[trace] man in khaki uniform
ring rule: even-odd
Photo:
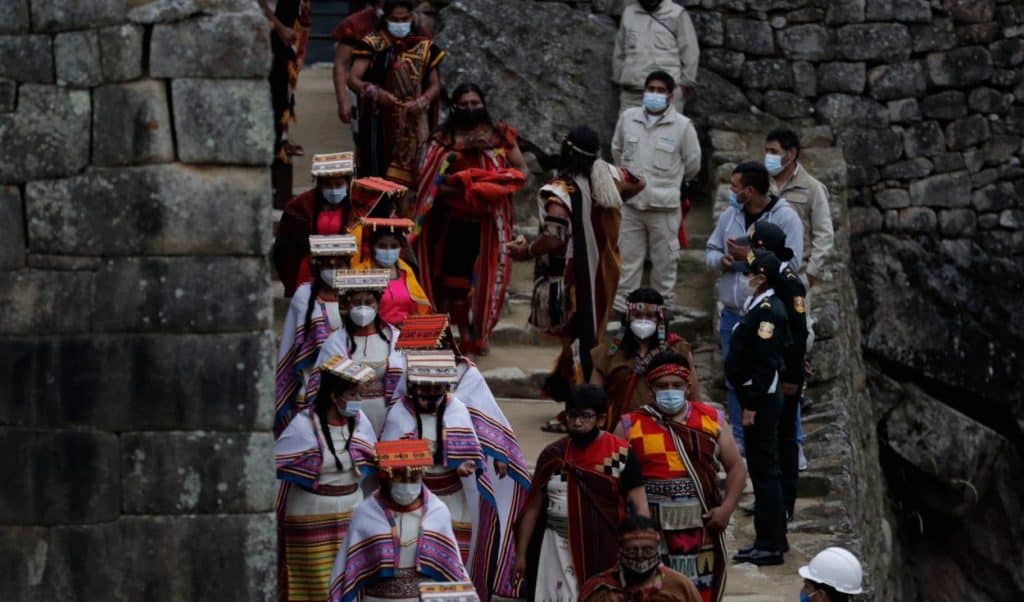
[[[834,245],[834,230],[829,203],[828,189],[799,163],[800,145],[797,133],[787,128],[777,128],[766,136],[765,165],[771,177],[771,192],[787,200],[800,217],[803,225],[803,253],[801,274],[807,285],[805,300],[807,324],[807,333],[806,349],[809,354],[814,342],[813,325],[815,321],[811,312],[813,286],[822,273]],[[803,448],[804,437],[801,406],[797,404],[797,421],[798,465],[800,470],[806,470],[807,463]]]
[[[766,144],[765,166],[772,177],[771,186],[772,193],[787,200],[800,216],[804,226],[804,257],[802,274],[806,277],[809,290],[820,276],[834,245],[834,231],[829,204],[829,194],[827,188],[818,180],[811,176],[799,162],[800,148],[798,136],[790,129],[778,128],[768,134]]]
[[[612,69],[612,79],[620,88],[620,112],[640,104],[646,76],[653,71],[660,70],[667,72],[679,85],[679,89],[672,90],[676,110],[682,114],[685,99],[691,94],[696,81],[699,58],[698,39],[690,17],[685,9],[670,0],[640,0],[625,6],[615,44]]]
[[[681,217],[681,184],[696,179],[701,167],[701,150],[694,124],[674,108],[671,103],[676,81],[665,71],[655,71],[646,77],[642,106],[631,107],[620,115],[612,141],[611,148],[615,163],[644,178],[647,183],[645,189],[623,206],[619,243],[622,260],[622,269],[613,308],[615,312],[624,313],[626,309],[626,294],[640,287],[645,256],[650,256],[651,263],[650,286],[663,296],[668,307],[673,305],[679,247],[678,234]]]

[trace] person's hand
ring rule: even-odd
[[[727,511],[723,506],[719,506],[712,509],[708,512],[702,515],[705,526],[713,531],[718,532],[724,531],[728,524],[732,512]]]
[[[288,46],[294,46],[298,40],[298,33],[293,29],[283,25],[274,27],[275,32],[284,44]]]
[[[731,255],[725,254],[720,259],[720,263],[725,271],[729,271],[733,270],[734,264],[734,260]]]
[[[529,258],[530,254],[526,240],[521,234],[519,237],[507,244],[506,248],[513,259],[518,260],[524,260]]]
[[[494,460],[494,467],[495,471],[499,476],[499,478],[504,478],[507,476],[509,467],[507,463],[498,460]]]
[[[817,280],[817,278],[811,274],[807,274],[808,286],[809,288],[814,286]]]
[[[734,239],[727,239],[727,251],[735,260],[745,261],[751,248],[745,246],[738,245]]]
[[[466,460],[457,470],[457,472],[460,477],[467,477],[471,475],[475,472],[476,467],[474,461],[470,460]]]
[[[403,104],[392,94],[380,88],[376,99],[376,103],[384,107],[397,107]]]
[[[520,581],[526,578],[526,561],[525,554],[517,554],[512,573],[513,580]]]
[[[352,108],[347,92],[338,100],[338,115],[340,120],[344,123],[349,124],[352,120]]]
[[[744,409],[742,413],[742,426],[747,427],[755,425],[756,411]]]
[[[794,383],[783,383],[782,388],[785,396],[791,396],[796,394],[799,390],[799,385]]]

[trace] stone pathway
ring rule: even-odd
[[[552,366],[558,352],[557,341],[541,339],[527,328],[528,296],[532,288],[531,264],[515,264],[506,314],[497,327],[489,356],[478,358],[478,363],[506,414],[516,430],[528,460],[532,463],[544,446],[559,436],[541,432],[540,426],[556,414],[559,408],[552,402],[537,398],[542,380]],[[827,479],[814,475],[830,468],[818,465],[812,456],[810,472],[803,473],[795,519],[790,525],[791,550],[783,566],[759,568],[748,564],[730,566],[726,600],[741,602],[780,602],[798,599],[801,580],[795,571],[812,555],[829,544],[829,523],[838,519],[839,508],[824,503],[821,497],[827,492]],[[706,399],[719,404],[724,402],[722,364],[713,317],[714,309],[713,278],[704,268],[704,243],[713,226],[711,206],[694,207],[688,219],[691,248],[681,252],[676,298],[682,309],[673,321],[672,328],[691,342]],[[296,189],[306,189],[303,173],[308,173],[308,158],[314,153],[349,148],[351,138],[335,116],[330,68],[315,66],[305,70],[300,78],[299,95],[300,121],[295,125],[294,136],[305,148],[307,157],[296,161]],[[727,532],[727,545],[732,552],[753,540],[753,520],[737,510]],[[276,302],[278,331],[287,304],[278,291]],[[740,506],[752,505],[753,497],[749,481]],[[815,430],[814,416],[804,421],[810,437]]]

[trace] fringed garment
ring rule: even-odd
[[[327,596],[331,566],[345,537],[353,509],[364,499],[360,487],[362,477],[372,473],[376,437],[366,417],[361,413],[339,426],[329,425],[335,453],[342,466],[340,471],[324,437],[320,420],[310,407],[296,415],[275,444],[275,463],[280,484],[276,505],[279,551],[278,557],[279,589],[285,601],[323,601]]]
[[[702,515],[720,504],[722,499],[717,478],[719,421],[717,409],[698,402],[690,402],[685,422],[666,421],[650,406],[623,416],[622,427],[643,470],[646,490],[653,517],[659,519],[663,535],[662,547],[666,564],[687,576],[697,587],[704,602],[720,601],[724,594],[726,573],[726,553],[723,534],[712,532],[704,527]],[[683,446],[685,455],[678,452],[677,441]]]

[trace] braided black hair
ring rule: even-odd
[[[314,401],[314,410],[319,419],[323,436],[329,450],[334,458],[337,469],[343,472],[343,466],[337,454],[328,423],[328,414],[333,401],[333,393],[340,394],[358,385],[327,372],[322,372],[320,386]],[[346,419],[349,435],[344,449],[347,453],[354,431],[355,419]]]

